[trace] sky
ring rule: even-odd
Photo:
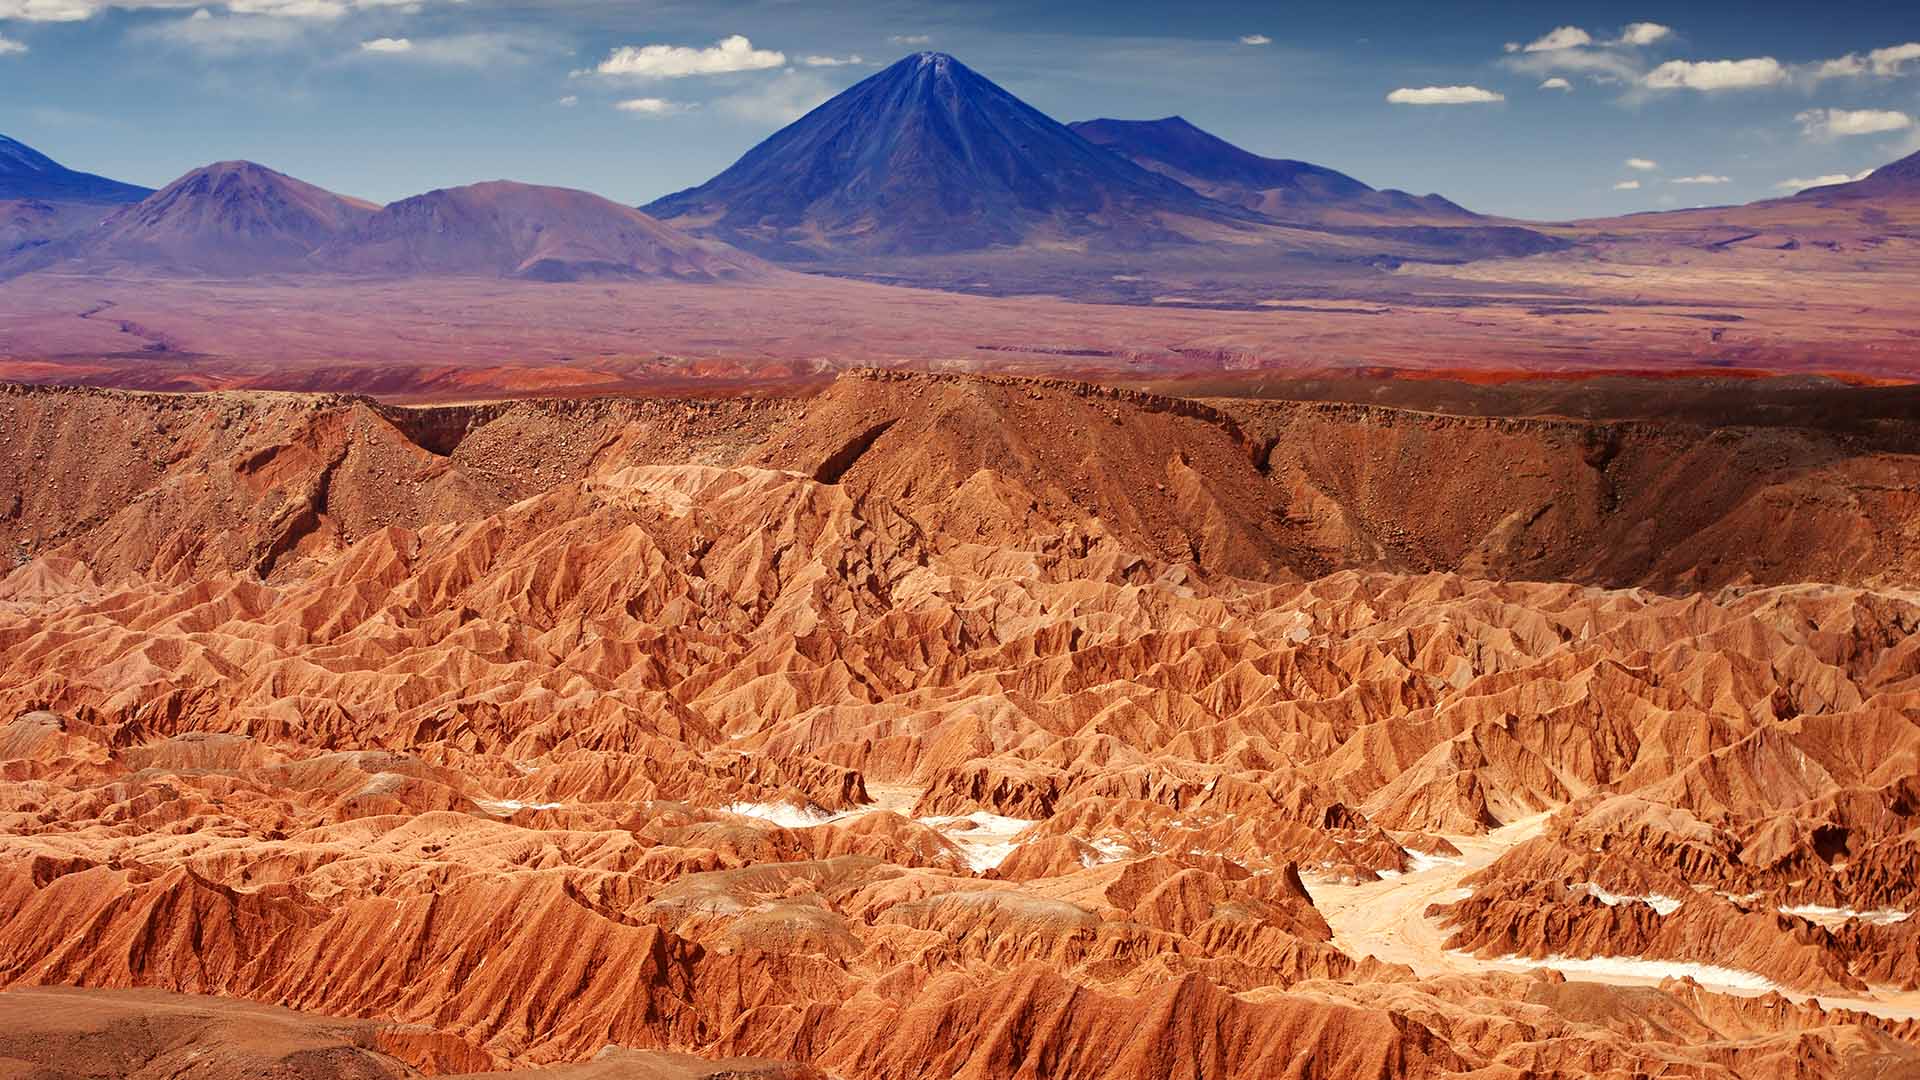
[[[920,50],[946,51],[1057,119],[1184,117],[1252,151],[1331,166],[1375,186],[1440,193],[1481,212],[1544,220],[1752,200],[1863,171],[1920,149],[1920,16],[1911,4],[1664,3],[1158,3],[757,0],[658,3],[635,0],[0,0],[0,130],[69,166],[155,187],[207,162],[244,157],[339,192],[383,202],[439,187],[497,178],[579,187],[634,205],[706,180],[782,125],[897,58]]]

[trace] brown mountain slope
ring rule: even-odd
[[[560,281],[600,278],[668,278],[684,280],[752,279],[774,272],[757,259],[716,242],[696,240],[641,213],[583,191],[498,181],[430,192],[390,204],[314,256],[320,265],[355,272],[402,276],[455,274]]]
[[[102,223],[98,229],[76,238],[73,254],[84,260],[216,273],[245,273],[259,270],[299,268],[313,249],[344,234],[371,216],[377,208],[371,203],[343,197],[248,161],[219,162],[193,171]]]

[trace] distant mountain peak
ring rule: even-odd
[[[318,262],[340,270],[397,275],[437,274],[495,276],[547,281],[564,281],[601,278],[664,278],[694,281],[754,278],[770,271],[763,262],[718,243],[696,239],[660,223],[641,212],[581,190],[491,180],[462,187],[435,190],[387,205],[349,234],[315,255]]]
[[[5,135],[0,135],[0,199],[26,199],[102,203],[135,202],[151,193],[151,189],[69,169],[29,146]]]
[[[374,204],[338,195],[250,161],[222,161],[191,171],[140,202],[113,215],[84,245],[89,257],[225,273],[244,273],[264,269],[281,269],[302,261],[316,248],[348,231],[376,211]]]
[[[1020,245],[1038,239],[1135,246],[1179,238],[1166,219],[1179,216],[1233,224],[1251,216],[1210,201],[1179,184],[1099,149],[945,52],[922,52],[907,56],[850,88],[762,142],[710,182],[669,196],[643,208],[655,216],[760,252],[792,258],[943,253]]]

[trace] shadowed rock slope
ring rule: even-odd
[[[1200,403],[1064,383],[858,374],[803,402],[538,401],[406,411],[351,397],[8,391],[0,507],[16,556],[0,587],[0,1054],[51,1075],[99,1075],[61,1050],[80,1036],[159,1075],[402,1075],[542,1067],[558,1076],[641,1075],[688,1052],[770,1077],[1417,1077],[1891,1077],[1920,1069],[1914,900],[1920,838],[1920,610],[1905,563],[1885,554],[1846,564],[1861,582],[1752,584],[1687,593],[1382,567],[1453,549],[1363,545],[1425,439],[1445,440],[1452,473],[1490,453],[1522,475],[1486,487],[1491,501],[1648,452],[1535,425],[1273,407],[1231,415]],[[1444,486],[1396,520],[1446,529]],[[46,986],[83,995],[50,1019]]]
[[[1397,190],[1379,191],[1341,172],[1307,162],[1263,157],[1240,148],[1176,116],[1150,121],[1103,119],[1070,123],[1072,131],[1150,170],[1166,175],[1213,199],[1255,210],[1280,220],[1301,221],[1338,220],[1341,213],[1350,214],[1354,223],[1374,217],[1387,221],[1471,224],[1481,217],[1438,195],[1416,196]]]

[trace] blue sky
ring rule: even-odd
[[[498,178],[581,187],[633,204],[704,180],[803,110],[910,51],[945,50],[1060,120],[1180,115],[1254,151],[1333,166],[1376,186],[1439,192],[1484,212],[1551,218],[1768,198],[1788,182],[1854,174],[1920,148],[1920,17],[1910,5],[1620,4],[928,3],[921,0],[656,3],[603,0],[228,0],[0,0],[0,129],[73,167],[156,186],[201,163],[234,157],[255,160],[337,191],[383,201],[441,186]]]

